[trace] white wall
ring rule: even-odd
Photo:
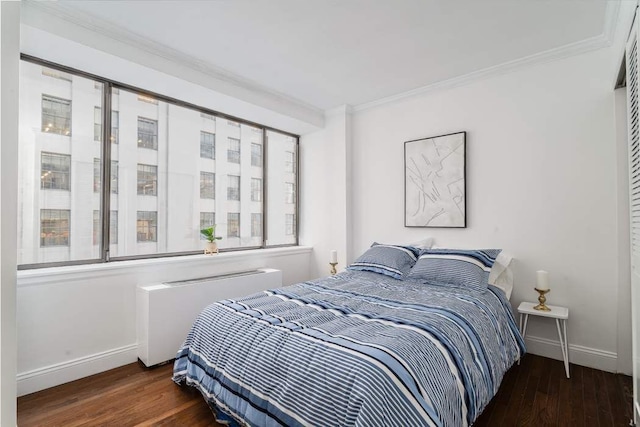
[[[18,85],[19,45],[20,37],[19,30],[20,6],[18,2],[1,2],[0,7],[0,92],[1,96],[0,111],[0,177],[0,206],[1,210],[0,221],[0,392],[0,426],[16,426],[16,420],[16,323],[16,267],[17,259],[15,226],[17,219],[17,189],[15,185],[18,174],[17,166],[18,150]]]
[[[262,267],[270,267],[283,270],[283,286],[309,279],[309,257],[311,249],[307,247],[293,247],[242,252],[230,252],[212,256],[203,255],[146,260],[126,261],[102,264],[22,271],[18,272],[17,312],[18,334],[18,395],[23,395],[136,361],[135,289],[138,284],[149,284],[251,270]]]
[[[338,271],[343,270],[350,258],[351,238],[351,228],[349,224],[351,199],[351,186],[347,184],[350,179],[351,139],[351,112],[347,106],[327,112],[325,119],[325,128],[320,131],[301,136],[300,141],[300,166],[302,173],[300,179],[300,215],[302,219],[300,230],[300,243],[313,246],[310,271],[312,277],[326,276],[329,272],[330,250],[338,250]]]
[[[339,260],[342,268],[352,261],[374,241],[405,244],[431,235],[438,245],[454,247],[500,247],[515,256],[515,288],[512,299],[514,309],[523,300],[535,300],[534,283],[536,269],[546,269],[551,273],[552,288],[548,302],[570,307],[569,335],[571,362],[624,373],[631,373],[629,279],[629,241],[624,90],[614,95],[613,86],[634,8],[629,6],[620,12],[615,40],[610,47],[471,80],[463,86],[426,92],[350,112],[349,108],[326,115],[324,129],[301,137],[302,241],[314,247],[311,264],[311,275],[321,275],[327,267],[329,249],[337,248],[347,255]],[[405,141],[466,130],[467,134],[467,229],[404,228],[404,197],[403,147]],[[555,324],[536,318],[529,329],[528,351],[561,359]]]
[[[618,270],[629,265],[619,266],[618,247],[617,152],[614,121],[614,95],[611,68],[614,61],[613,48],[600,50],[486,79],[461,87],[414,97],[357,113],[353,118],[353,218],[354,252],[362,252],[375,240],[387,242],[405,242],[433,235],[438,245],[456,247],[503,248],[516,257],[513,305],[537,297],[533,289],[536,269],[550,271],[551,288],[547,303],[569,306],[570,310],[569,332],[573,361],[615,371],[617,346]],[[467,131],[467,229],[403,228],[403,141],[445,134],[459,131]],[[530,351],[559,357],[561,352],[550,344],[557,339],[555,324],[537,319],[531,322],[530,335],[542,339],[528,341]],[[622,231],[628,230],[627,224],[621,224]]]

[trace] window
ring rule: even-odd
[[[251,216],[251,236],[254,237],[261,237],[262,235],[262,214],[258,213],[252,213]]]
[[[227,154],[227,161],[231,163],[240,163],[240,157],[241,143],[239,139],[233,138],[228,138],[229,146]]]
[[[157,212],[151,211],[137,211],[137,222],[136,226],[137,236],[137,242],[157,242]]]
[[[189,253],[201,253],[202,245],[198,230],[218,222],[218,235],[223,236],[217,247],[223,250],[297,244],[296,230],[286,224],[286,215],[293,215],[294,224],[300,221],[297,215],[297,137],[173,99],[132,87],[107,90],[114,83],[100,77],[94,80],[70,68],[60,67],[26,56],[21,62],[20,86],[30,90],[20,91],[20,125],[18,197],[18,263],[20,269]],[[109,159],[100,158],[109,149]],[[109,186],[113,195],[104,194]],[[119,134],[120,123],[123,130],[122,139]],[[107,121],[112,129],[105,132]],[[216,183],[216,173],[223,180]]]
[[[251,183],[251,201],[255,201],[258,202],[262,201],[262,180],[258,178],[252,178]]]
[[[70,170],[71,156],[62,154],[42,152],[41,157],[41,188],[44,189],[70,190]]]
[[[94,107],[94,141],[102,141],[102,112],[100,107]],[[119,112],[112,109],[111,116],[111,142],[117,144],[119,135]]]
[[[295,165],[296,163],[295,158],[295,154],[296,153],[287,151],[286,153],[285,151],[285,172],[288,173],[295,173]]]
[[[138,164],[137,169],[137,195],[144,195],[157,196],[157,166],[151,165]]]
[[[292,214],[286,214],[285,217],[285,234],[289,236],[291,236],[295,234],[295,216]]]
[[[287,182],[285,184],[285,203],[290,204],[291,204],[295,203],[295,186],[293,183]]]
[[[53,133],[67,136],[71,136],[71,100],[68,100],[42,94],[42,132]]]
[[[200,172],[200,199],[215,199],[215,174],[207,172]]]
[[[101,182],[101,162],[99,158],[94,158],[94,169],[93,192],[100,192]],[[118,161],[111,161],[111,193],[116,194],[118,193]]]
[[[156,120],[149,119],[141,117],[138,117],[138,147],[142,148],[146,148],[154,150],[158,150],[158,124]]]
[[[203,158],[215,159],[215,134],[207,132],[201,131],[200,134],[200,157]]]
[[[227,213],[227,237],[240,237],[240,213]]]
[[[240,176],[228,175],[228,183],[227,200],[240,200]]]
[[[110,245],[114,245],[118,243],[118,211],[110,210],[110,225],[109,229],[110,233]],[[99,235],[101,234],[100,229],[100,211],[94,209],[93,214],[93,244],[98,245],[100,241]]]
[[[215,225],[215,212],[201,212],[200,215],[200,230],[210,227],[214,225]]]
[[[70,214],[70,210],[52,209],[40,209],[40,216],[41,227],[40,232],[40,247],[59,246],[69,246]]]
[[[263,158],[262,149],[262,144],[252,143],[251,146],[251,165],[253,166],[262,167],[262,161],[263,163],[262,156]]]

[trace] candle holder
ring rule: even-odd
[[[335,262],[330,262],[331,269],[330,270],[330,274],[333,275],[337,274],[336,265],[339,263]]]
[[[533,307],[535,310],[544,311],[552,311],[549,307],[545,305],[546,301],[546,299],[545,294],[551,291],[549,289],[545,290],[541,290],[537,288],[534,288],[539,294],[538,300],[539,304]]]

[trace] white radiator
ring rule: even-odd
[[[141,285],[137,286],[136,305],[136,314],[138,345],[138,358],[148,367],[173,359],[197,316],[207,305],[219,300],[239,297],[276,287],[282,286],[282,274],[280,270],[270,269],[260,269],[244,272],[152,285]]]

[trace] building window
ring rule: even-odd
[[[290,204],[296,203],[295,202],[295,186],[293,183],[285,182],[285,203]]]
[[[295,235],[295,227],[296,229],[295,220],[295,215],[293,214],[286,214],[285,217],[285,234],[289,236],[291,236]]]
[[[295,153],[290,151],[286,151],[288,152],[285,152],[285,172],[288,173],[295,173],[295,167],[296,163],[295,158]]]
[[[240,237],[240,213],[227,213],[227,237]]]
[[[70,216],[70,210],[48,209],[40,209],[40,216],[41,227],[40,234],[40,247],[59,246],[69,246]]]
[[[215,225],[215,212],[201,212],[200,215],[200,230],[204,229],[205,228],[211,227]]]
[[[215,174],[208,172],[200,172],[200,199],[215,199]]]
[[[137,194],[142,195],[157,196],[157,166],[151,165],[138,164],[137,169]]]
[[[228,175],[228,183],[227,200],[235,200],[240,201],[240,176]]]
[[[142,148],[146,148],[154,150],[158,150],[158,124],[156,120],[149,119],[141,117],[138,117],[138,147]]]
[[[215,116],[208,114],[204,113],[200,113],[200,117],[204,119],[209,120],[215,122],[216,120]]]
[[[229,120],[228,119],[227,124],[230,126],[240,128],[240,123],[238,122],[233,121]]]
[[[263,149],[261,144],[256,143],[252,143],[251,146],[251,165],[253,166],[262,167],[263,158]]]
[[[262,214],[258,213],[252,213],[251,216],[251,236],[254,237],[261,237],[262,235]]]
[[[110,225],[109,229],[110,241],[110,245],[114,245],[118,243],[118,211],[111,210],[110,213]],[[94,209],[93,214],[93,244],[96,245],[99,243],[100,229],[100,211]]]
[[[101,184],[101,162],[99,158],[94,158],[94,168],[93,191],[96,192],[100,192]],[[118,193],[118,161],[112,161],[110,175],[111,173],[111,193],[116,194]]]
[[[240,140],[236,138],[228,138],[229,145],[227,158],[228,162],[233,163],[240,163],[241,145]]]
[[[47,95],[42,95],[42,132],[53,133],[67,136],[71,136],[71,100],[68,100]]]
[[[94,107],[94,141],[102,141],[102,112],[100,107]],[[112,109],[111,116],[111,134],[110,138],[111,142],[117,144],[119,135],[119,112]]]
[[[200,134],[200,157],[203,158],[215,159],[215,134],[207,132],[201,131]]]
[[[137,242],[157,242],[157,212],[153,211],[137,211],[137,222],[136,226],[137,236]]]
[[[71,156],[62,154],[42,152],[41,155],[41,188],[44,189],[70,190],[70,172]]]
[[[251,183],[251,201],[255,201],[258,202],[262,201],[262,180],[258,178],[252,178]]]

